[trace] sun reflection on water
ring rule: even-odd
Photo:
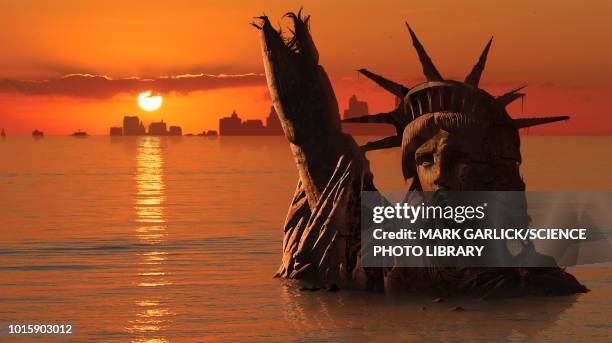
[[[167,279],[168,273],[164,268],[168,253],[164,249],[163,244],[166,240],[167,232],[164,203],[165,199],[165,187],[163,170],[162,140],[158,137],[141,137],[139,142],[136,160],[137,165],[135,178],[136,186],[135,208],[136,216],[135,220],[139,225],[135,231],[135,235],[141,244],[145,246],[145,251],[139,252],[139,265],[137,286],[144,298],[135,302],[136,308],[136,317],[125,330],[138,336],[133,342],[167,342],[167,339],[159,336],[168,323],[168,317],[174,314],[163,304],[161,288],[173,284]]]

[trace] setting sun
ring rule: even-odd
[[[163,100],[161,95],[152,95],[152,91],[143,91],[138,96],[138,103],[141,108],[146,111],[153,111],[158,109],[161,107]]]

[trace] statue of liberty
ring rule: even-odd
[[[511,118],[504,107],[524,95],[518,88],[500,96],[493,96],[478,87],[491,43],[487,44],[478,61],[463,82],[443,78],[408,23],[408,30],[427,81],[409,88],[364,69],[358,71],[396,97],[397,108],[389,112],[349,119],[353,122],[384,123],[395,126],[397,134],[359,147],[352,136],[342,132],[338,106],[330,81],[323,67],[318,63],[319,55],[309,31],[309,16],[287,13],[293,21],[292,36],[286,39],[263,15],[254,26],[260,30],[264,64],[269,90],[298,169],[299,180],[285,221],[282,262],[276,276],[300,280],[317,287],[332,288],[354,288],[375,291],[442,291],[446,293],[474,293],[480,296],[551,295],[571,294],[588,291],[574,277],[557,266],[536,268],[450,268],[444,267],[412,268],[370,268],[361,266],[360,245],[361,210],[360,192],[377,191],[366,155],[366,151],[399,147],[402,151],[402,171],[412,191],[525,191],[525,186],[519,170],[521,161],[519,129],[565,119],[569,117],[527,118]]]

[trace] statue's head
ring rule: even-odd
[[[477,63],[463,82],[443,79],[414,33],[408,25],[413,44],[418,54],[427,81],[410,88],[386,79],[365,69],[359,71],[396,96],[398,107],[390,112],[344,120],[350,122],[393,124],[396,128],[397,135],[369,143],[362,147],[365,151],[395,147],[402,147],[402,167],[404,178],[412,179],[411,190],[434,191],[440,189],[485,191],[489,190],[510,191],[521,191],[525,187],[519,172],[521,162],[519,129],[570,118],[565,116],[542,118],[511,118],[505,109],[508,104],[525,95],[520,93],[521,87],[496,97],[478,87],[492,39],[488,42]]]
[[[498,104],[493,96],[482,90],[469,84],[452,81],[429,81],[411,89],[403,99],[404,111],[414,118],[404,128],[402,138],[402,168],[405,179],[413,179],[412,189],[421,189],[425,191],[434,191],[439,189],[460,190],[524,190],[524,185],[518,171],[521,160],[519,135],[517,129],[503,107]]]

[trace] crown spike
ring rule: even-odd
[[[391,136],[375,141],[366,143],[365,145],[361,146],[362,151],[367,152],[367,151],[387,149],[397,147],[401,147],[402,142],[402,138],[401,134],[396,136]]]
[[[404,126],[407,124],[402,121],[397,119],[404,119],[398,116],[399,107],[394,110],[394,111],[363,116],[343,119],[342,122],[347,123],[374,123],[394,125],[398,135],[402,134]]]
[[[423,46],[419,41],[415,34],[408,23],[406,21],[406,25],[410,34],[412,41],[414,47],[417,52],[420,61],[422,65],[424,74],[428,81],[442,81],[443,79],[441,75],[438,71],[430,58],[427,54]]]
[[[489,50],[493,40],[493,37],[491,37],[480,56],[478,62],[474,66],[471,72],[465,78],[464,82],[477,88],[479,83],[483,70],[484,71],[485,66]]]
[[[393,94],[397,97],[403,97],[409,92],[409,88],[402,85],[393,81],[387,79],[366,69],[362,68],[357,71],[376,83],[384,89]]]
[[[525,93],[520,93],[516,92],[518,93],[513,93],[508,95],[503,98],[498,100],[497,102],[503,107],[505,107],[516,100],[525,96]]]
[[[513,126],[518,129],[527,128],[534,126],[546,124],[554,122],[567,120],[571,118],[568,116],[557,116],[553,117],[547,117],[525,118],[517,118],[512,120]]]
[[[496,97],[496,101],[503,107],[507,106],[508,105],[517,99],[525,96],[525,93],[520,93],[519,91],[525,88],[527,85],[525,84],[502,95]]]

